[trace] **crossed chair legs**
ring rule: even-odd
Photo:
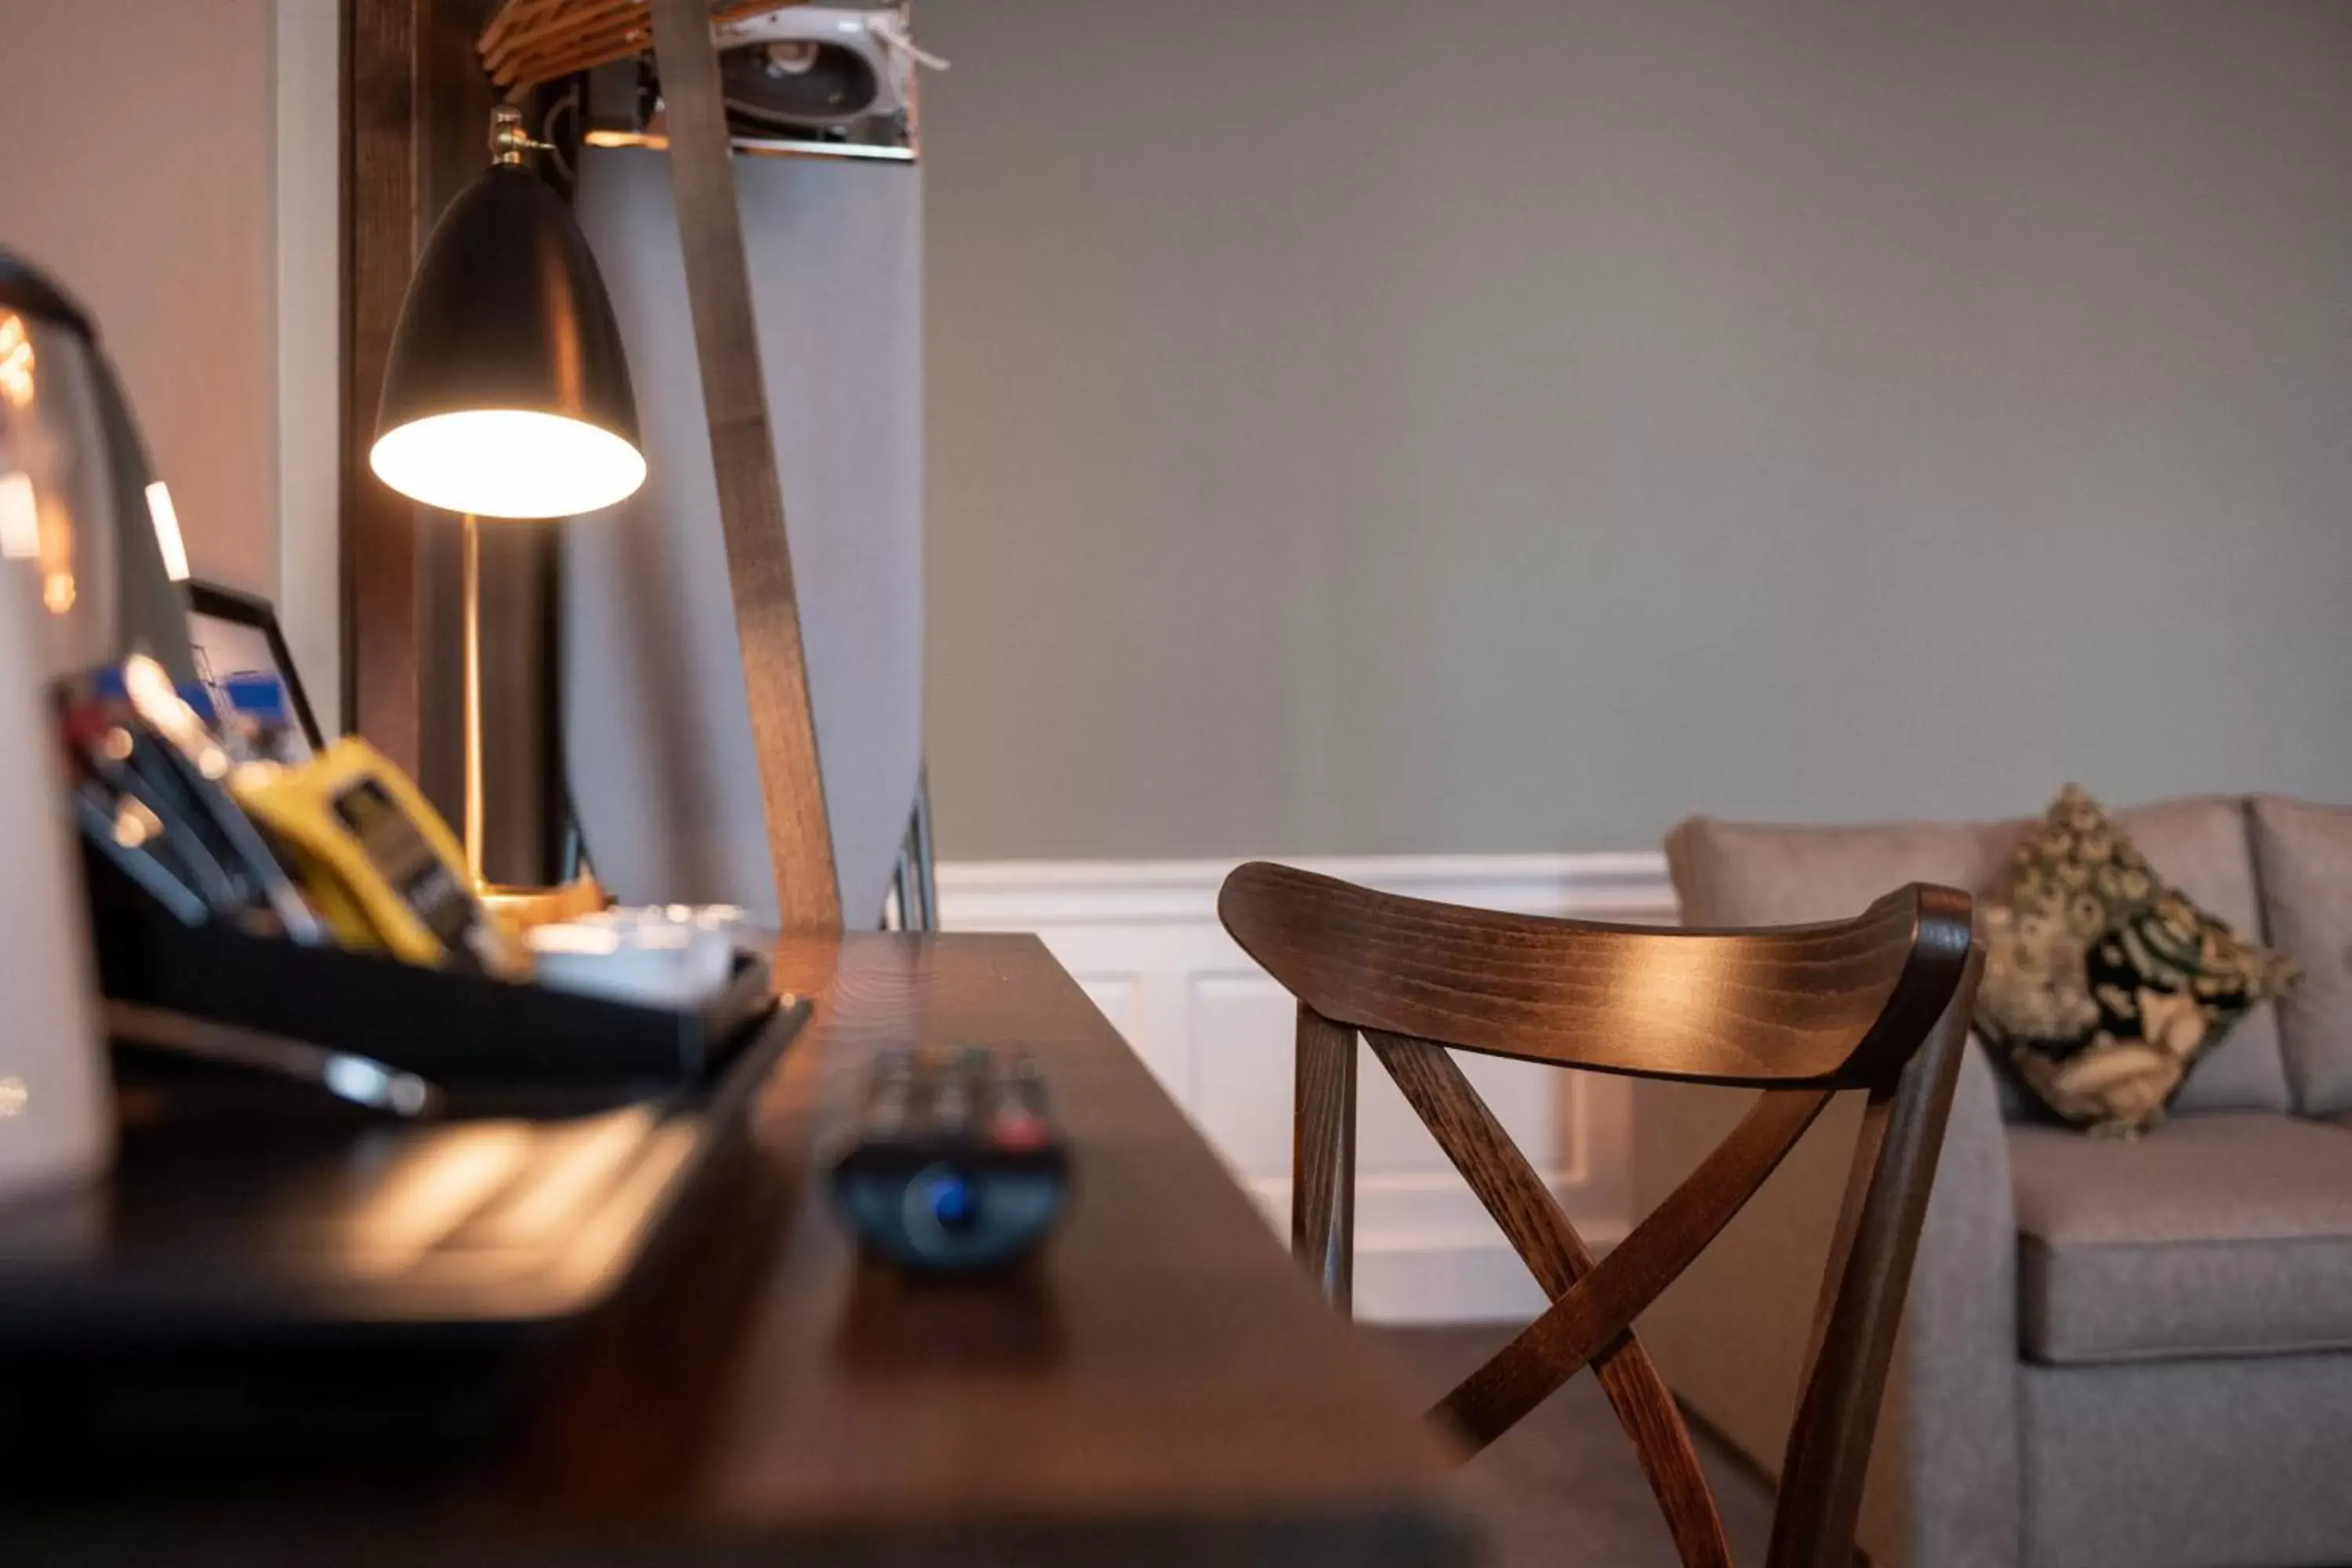
[[[1731,1558],[1715,1500],[1698,1467],[1688,1430],[1671,1392],[1630,1325],[1738,1212],[1816,1118],[1831,1098],[1825,1089],[1767,1091],[1730,1136],[1605,1259],[1597,1262],[1555,1199],[1445,1048],[1429,1041],[1367,1030],[1365,1040],[1550,1299],[1549,1308],[1432,1411],[1475,1452],[1499,1436],[1588,1364],[1592,1367],[1639,1459],[1686,1564],[1727,1568]],[[1349,1184],[1336,1166],[1353,1151],[1328,1134],[1300,1167],[1302,1194],[1336,1218]],[[1328,1059],[1310,1086],[1308,1052],[1301,1051],[1301,1089],[1334,1101],[1320,1117],[1310,1107],[1301,1121],[1335,1131],[1340,1095]],[[1344,1238],[1310,1227],[1294,1240],[1324,1272]],[[1314,1051],[1326,1058],[1353,1035],[1318,1018]],[[1346,1121],[1352,1125],[1353,1084],[1344,1088]],[[1302,1046],[1312,1026],[1302,1016]]]

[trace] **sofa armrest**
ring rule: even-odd
[[[2006,1139],[1990,1062],[1973,1044],[1964,1058],[1882,1413],[1861,1519],[1861,1543],[1881,1568],[2016,1568],[2018,1546],[2016,1244]],[[1800,1392],[1803,1357],[1858,1128],[1861,1096],[1842,1096],[1723,1234],[1638,1321],[1638,1330],[1683,1403],[1769,1473],[1777,1475]],[[1636,1086],[1633,1131],[1637,1211],[1652,1208],[1725,1134],[1752,1100],[1752,1092],[1643,1081]]]
[[[1889,1526],[1900,1517],[1905,1561],[1915,1568],[2012,1568],[2019,1563],[2021,1503],[2018,1435],[2017,1232],[2006,1135],[1993,1069],[1981,1047],[1972,1041],[1961,1067],[1937,1176],[1922,1230],[1896,1360],[1897,1386],[1879,1436],[1885,1450],[1871,1481]]]

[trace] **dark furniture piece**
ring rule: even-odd
[[[1456,1564],[1474,1559],[1474,1536],[1442,1492],[1446,1459],[1387,1365],[1300,1280],[1248,1199],[1101,1016],[1032,937],[874,934],[787,940],[776,954],[778,984],[814,998],[814,1011],[752,1106],[749,1143],[688,1252],[552,1363],[545,1386],[484,1453],[428,1464],[288,1458],[277,1463],[98,1469],[53,1453],[0,1471],[0,1562],[249,1564],[1114,1563]],[[1076,1196],[1065,1226],[1024,1275],[920,1288],[861,1265],[824,1206],[823,1163],[883,1046],[1022,1045],[1047,1072],[1076,1158]]]
[[[1966,894],[1914,883],[1844,922],[1749,932],[1649,931],[1492,913],[1383,894],[1263,862],[1235,870],[1220,894],[1220,917],[1241,945],[1298,998],[1293,1250],[1344,1306],[1350,1266],[1356,1038],[1360,1032],[1553,1300],[1547,1311],[1443,1401],[1434,1414],[1475,1449],[1490,1442],[1589,1363],[1632,1439],[1685,1564],[1728,1564],[1724,1530],[1678,1408],[1631,1325],[1751,1197],[1838,1090],[1864,1090],[1867,1105],[1815,1311],[1801,1398],[1789,1436],[1769,1561],[1772,1568],[1848,1568],[1878,1405],[1961,1053],[1979,963]],[[1618,1247],[1598,1263],[1451,1057],[1447,1047],[1562,1066],[1763,1089],[1732,1133]]]

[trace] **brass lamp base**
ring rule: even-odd
[[[535,927],[575,920],[607,908],[613,900],[592,874],[584,873],[572,883],[551,888],[535,888],[486,885],[480,888],[480,900],[509,931],[519,934]]]
[[[491,885],[483,874],[484,814],[479,525],[475,514],[463,514],[463,621],[465,757],[463,841],[467,872],[482,902],[509,932],[519,935],[539,926],[573,920],[608,907],[613,900],[590,872],[584,870],[575,880],[555,888]]]

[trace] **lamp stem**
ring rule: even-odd
[[[463,514],[462,581],[464,710],[464,792],[463,837],[467,872],[477,891],[484,886],[484,810],[479,527],[476,514]]]

